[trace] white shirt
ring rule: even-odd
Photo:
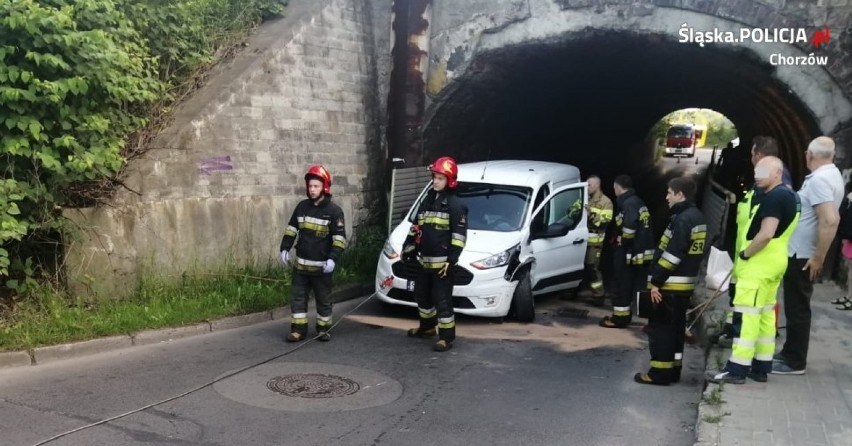
[[[844,183],[840,171],[832,162],[818,168],[807,176],[798,193],[801,203],[801,212],[798,224],[791,237],[788,247],[788,253],[791,257],[795,255],[798,259],[808,259],[815,253],[817,241],[818,223],[815,206],[832,201],[835,209],[839,209],[844,195]]]

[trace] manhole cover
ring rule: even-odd
[[[557,316],[575,318],[581,319],[587,317],[589,312],[588,310],[575,308],[560,308],[556,313]]]
[[[267,388],[272,391],[291,397],[308,398],[335,398],[354,394],[360,390],[360,385],[353,380],[338,376],[323,374],[297,374],[293,375],[274,377],[267,382]]]
[[[369,369],[339,364],[325,363],[273,362],[254,367],[216,383],[213,387],[220,395],[237,402],[267,409],[300,412],[337,412],[362,409],[384,405],[397,400],[402,394],[402,384],[390,377]]]

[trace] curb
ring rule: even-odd
[[[262,312],[228,317],[187,326],[147,330],[125,335],[113,336],[78,342],[49,346],[39,347],[23,351],[0,352],[0,368],[6,368],[42,364],[75,357],[124,349],[129,347],[147,345],[200,335],[214,332],[244,327],[265,322],[287,318],[290,314],[289,307],[280,307]],[[332,302],[339,303],[373,293],[375,285],[371,283],[353,283],[334,288],[330,295]]]
[[[716,446],[721,444],[721,434],[722,420],[726,414],[724,410],[724,401],[720,399],[725,386],[717,384],[707,382],[698,407],[698,412],[695,427],[695,437],[694,446]],[[718,336],[715,330],[718,321],[724,320],[725,314],[724,306],[727,299],[727,291],[715,300],[701,316],[695,325],[697,332],[696,336],[705,349],[705,371],[717,370],[717,362],[721,362],[726,359],[724,351],[715,346],[713,342],[714,335]],[[705,288],[702,302],[717,292]]]

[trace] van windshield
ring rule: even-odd
[[[532,192],[531,188],[482,183],[473,183],[459,182],[455,193],[468,206],[468,230],[484,230],[504,232],[518,231],[522,227],[526,213],[531,200]],[[410,221],[414,221],[417,213],[412,213]]]

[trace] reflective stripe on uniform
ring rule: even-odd
[[[746,347],[753,348],[756,344],[754,340],[750,340],[741,338],[734,338],[733,343],[734,344],[740,346]]]
[[[331,316],[326,317],[320,316],[318,316],[317,318],[316,325],[322,327],[329,326],[332,324],[332,320]]]
[[[295,313],[291,315],[291,323],[294,324],[298,325],[307,324],[308,322],[307,313]]]
[[[301,271],[310,272],[315,272],[322,271],[325,265],[325,261],[314,261],[301,258],[296,256],[295,260],[294,268]]]
[[[455,246],[457,246],[463,248],[465,247],[466,237],[463,235],[455,233],[453,233],[452,236],[451,244]]]
[[[450,217],[450,214],[446,212],[434,211],[425,211],[421,213],[420,213],[418,217],[423,218],[434,218],[447,219],[447,221]]]
[[[450,214],[446,212],[430,211],[425,211],[418,214],[418,224],[423,224],[450,225]]]
[[[301,217],[297,217],[298,222],[301,223],[310,223],[323,226],[327,226],[330,222],[329,220],[321,219],[313,217],[305,216],[299,216]]]
[[[333,235],[333,241],[332,246],[342,248],[340,249],[345,249],[347,245],[345,237],[337,235]]]
[[[760,308],[745,306],[734,306],[733,310],[738,313],[749,314],[759,315],[761,313],[761,309]]]
[[[610,209],[605,209],[593,207],[590,207],[590,212],[599,216],[601,223],[605,223],[611,221],[613,217],[613,211]]]
[[[319,231],[328,230],[329,220],[320,219],[311,217],[298,217],[299,224],[299,228],[310,229],[310,230]]]
[[[670,270],[674,270],[676,266],[677,266],[681,263],[681,259],[677,257],[666,251],[664,251],[658,263],[666,269]]]
[[[424,309],[418,307],[419,316],[424,319],[427,319],[435,317],[437,313],[435,308]]]
[[[604,234],[599,234],[591,232],[590,231],[588,240],[588,244],[591,245],[595,246],[600,245],[604,242],[605,238]]]
[[[302,265],[312,267],[324,267],[326,262],[324,261],[316,261],[304,259],[297,256],[296,258],[296,262],[298,265]]]
[[[651,368],[664,369],[670,369],[674,367],[674,365],[673,361],[659,361],[651,360],[650,363]]]
[[[298,232],[298,228],[295,227],[291,225],[288,225],[285,230],[285,236],[296,236]]]
[[[441,329],[446,329],[453,328],[455,325],[454,320],[454,316],[450,316],[452,317],[444,318],[439,318],[438,321],[438,328]]]
[[[429,257],[423,256],[425,257],[421,257],[421,261],[428,263],[434,263],[445,262],[449,259],[448,258],[447,256],[443,256]]]
[[[631,312],[631,308],[629,306],[623,307],[615,307],[614,305],[613,310],[613,316],[630,316]]]
[[[697,282],[697,277],[681,276],[670,276],[666,281],[661,288],[662,290],[671,291],[689,291],[694,290]]]

